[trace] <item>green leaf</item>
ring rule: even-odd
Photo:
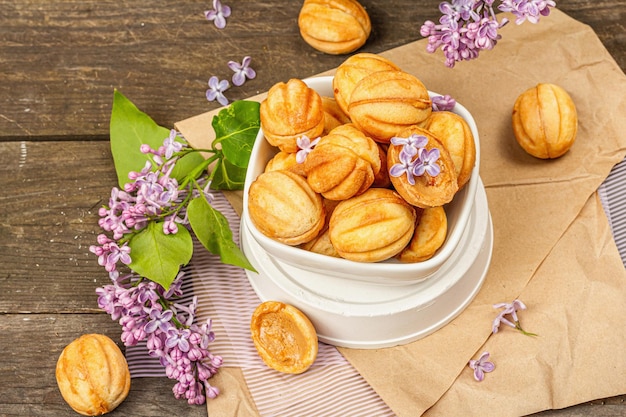
[[[249,161],[250,154],[260,127],[259,102],[240,100],[234,102],[228,107],[220,111],[212,120],[212,125],[216,134],[214,145],[219,143],[227,160],[233,165],[240,168],[247,168]]]
[[[240,168],[230,163],[228,159],[222,159],[218,161],[213,169],[213,177],[211,185],[211,188],[217,190],[242,190],[244,187],[246,172],[246,168]]]
[[[247,269],[256,272],[254,268],[233,240],[232,232],[226,218],[219,211],[214,209],[207,201],[204,197],[198,197],[190,201],[187,212],[192,229],[199,240],[207,250],[216,255],[219,255],[222,263],[228,264]]]
[[[163,144],[163,140],[169,136],[170,130],[158,125],[147,115],[141,111],[119,91],[115,90],[110,125],[110,137],[112,153],[120,188],[129,182],[128,173],[132,171],[141,171],[149,157],[140,151],[140,146],[145,143],[156,149]]]
[[[128,244],[131,249],[132,263],[128,266],[138,274],[155,282],[167,289],[176,277],[182,265],[186,265],[191,259],[193,251],[193,244],[191,235],[185,227],[180,226],[177,233],[166,235],[163,231],[163,222],[150,221],[144,229],[132,237]]]

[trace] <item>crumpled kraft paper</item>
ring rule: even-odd
[[[483,52],[478,60],[460,63],[453,69],[444,68],[442,54],[427,54],[424,39],[381,54],[422,80],[429,90],[453,96],[473,114],[479,130],[481,147],[480,174],[486,189],[494,227],[494,253],[484,285],[474,301],[460,316],[434,334],[405,346],[375,350],[339,349],[398,416],[503,415],[517,416],[552,408],[560,408],[593,399],[626,393],[626,365],[623,354],[626,337],[626,326],[618,319],[626,309],[626,274],[612,239],[604,212],[598,206],[594,193],[616,163],[626,155],[626,119],[622,113],[626,102],[626,77],[589,27],[556,10],[537,25],[512,23],[501,30],[502,38],[494,50]],[[525,153],[514,140],[510,120],[512,105],[519,94],[540,82],[559,84],[572,96],[579,115],[579,132],[572,150],[557,160],[538,160]],[[491,304],[520,298],[530,308],[519,315],[525,328],[540,335],[534,339],[509,328],[491,336],[491,322],[498,313]],[[210,124],[214,111],[176,123],[176,127],[195,146],[204,146],[212,140]],[[497,369],[478,384],[466,364],[485,350],[489,350]],[[209,401],[209,415],[229,415],[226,409]],[[249,404],[246,391],[240,390],[240,404]],[[238,390],[239,382],[222,390]],[[240,193],[230,200],[240,204]],[[264,94],[251,99],[262,100]]]

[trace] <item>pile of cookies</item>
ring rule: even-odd
[[[264,171],[250,184],[247,208],[254,226],[263,234],[279,242],[314,252],[361,262],[377,262],[393,258],[403,262],[419,262],[431,258],[446,240],[448,226],[445,206],[469,180],[475,163],[476,153],[474,138],[466,120],[451,111],[434,111],[427,89],[421,81],[385,58],[370,53],[361,53],[349,57],[337,68],[333,81],[333,97],[323,97],[297,78],[274,85],[260,107],[261,126],[266,140],[278,151],[267,164]]]

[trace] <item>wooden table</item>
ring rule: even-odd
[[[96,306],[95,288],[107,283],[108,277],[88,249],[98,233],[97,208],[107,199],[116,179],[108,143],[108,128],[113,92],[117,88],[162,126],[172,127],[174,122],[217,108],[218,104],[206,102],[205,93],[209,76],[230,77],[226,62],[251,55],[258,77],[228,92],[231,100],[242,99],[267,90],[272,84],[293,77],[304,78],[337,66],[346,56],[329,56],[314,51],[301,40],[296,21],[301,1],[268,0],[261,2],[225,0],[234,9],[225,30],[219,31],[202,14],[211,7],[211,1],[25,0],[0,0],[0,169],[3,186],[0,195],[0,351],[4,355],[0,364],[0,416],[76,416],[60,397],[53,372],[61,349],[80,334],[91,332],[104,333],[119,341],[120,327]],[[419,27],[424,20],[438,18],[437,0],[362,0],[372,19],[374,30],[363,51],[376,53],[419,39]],[[565,0],[557,2],[560,9],[593,28],[622,69],[626,70],[626,3],[622,0]],[[135,379],[128,399],[111,416],[207,416],[206,408],[174,400],[171,391],[172,381],[165,378]],[[626,416],[625,395],[538,414],[545,416]]]

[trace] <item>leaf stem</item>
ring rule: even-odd
[[[215,161],[220,159],[223,157],[221,151],[219,153],[217,152],[209,158],[205,159],[204,162],[195,167],[191,172],[187,175],[182,183],[180,188],[186,187],[191,180],[195,180],[199,176],[201,172],[208,168],[209,165]]]

